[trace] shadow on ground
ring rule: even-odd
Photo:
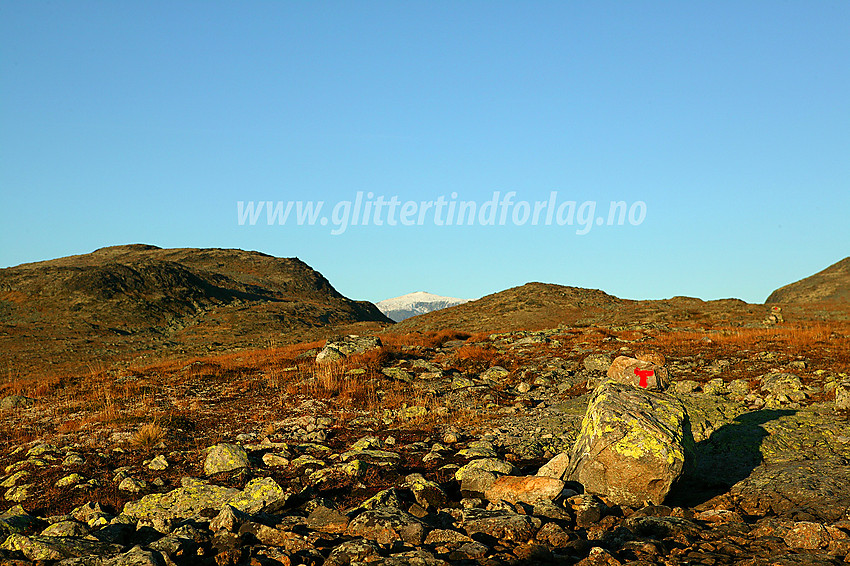
[[[748,477],[762,461],[761,446],[763,440],[768,434],[761,425],[773,420],[795,414],[795,410],[765,409],[742,414],[735,418],[733,422],[723,426],[712,433],[708,439],[694,444],[694,452],[683,476],[668,496],[667,503],[674,506],[694,507],[728,491],[731,486]],[[689,426],[685,434],[691,435]]]

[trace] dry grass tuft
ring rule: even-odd
[[[161,442],[165,440],[166,436],[165,430],[156,422],[143,424],[130,438],[129,441],[130,446],[137,450],[146,451],[150,451]]]

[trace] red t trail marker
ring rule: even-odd
[[[647,377],[653,375],[653,370],[641,370],[635,367],[634,372],[640,379],[639,382],[639,386],[643,388],[647,388],[648,384]]]

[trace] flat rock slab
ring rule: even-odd
[[[738,499],[738,504],[744,512],[753,515],[764,515],[771,513],[781,517],[815,519],[832,522],[845,518],[850,508],[850,460],[839,457],[818,461],[806,461],[766,464],[757,467],[750,476],[734,485],[729,493]]]
[[[270,478],[254,479],[242,490],[201,483],[187,487],[182,487],[163,494],[149,494],[138,501],[125,503],[123,513],[135,519],[149,518],[170,519],[186,519],[198,516],[206,510],[220,511],[224,505],[229,505],[239,511],[250,514],[256,513],[273,503],[285,499],[287,495],[281,487]]]
[[[107,543],[75,537],[35,536],[30,537],[18,534],[8,536],[0,547],[6,550],[21,551],[29,560],[38,561],[50,561],[90,555],[103,555],[116,554],[121,551],[121,547]]]

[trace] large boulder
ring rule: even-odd
[[[664,368],[649,359],[643,360],[619,355],[611,364],[607,372],[609,379],[625,384],[652,390],[665,390],[669,383],[668,371]]]
[[[688,427],[687,413],[683,404],[673,396],[613,381],[607,379],[594,390],[582,423],[581,431],[572,451],[569,479],[580,482],[587,491],[605,496],[610,502],[634,506],[648,504],[661,504],[673,484],[685,470],[686,452],[691,452],[693,442]]]
[[[376,337],[363,337],[356,335],[349,335],[347,336],[340,336],[328,339],[324,348],[319,353],[316,358],[316,363],[327,363],[340,360],[344,358],[355,354],[359,354],[382,346],[380,339]]]

